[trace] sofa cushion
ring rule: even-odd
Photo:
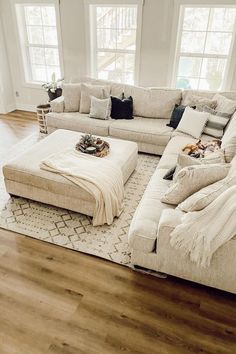
[[[173,208],[172,206],[163,204],[160,200],[163,195],[168,188],[170,182],[163,179],[163,177],[167,171],[166,169],[162,170],[158,169],[160,170],[156,170],[152,177],[136,210],[131,223],[128,236],[129,244],[133,249],[140,250],[144,252],[152,252],[155,248],[158,228],[159,220],[161,216],[163,210],[167,208]]]
[[[166,126],[166,119],[150,119],[139,117],[134,117],[134,120],[118,120],[113,122],[110,127],[110,135],[113,137],[139,142],[154,144],[162,146],[166,146],[166,145],[170,139],[171,133],[174,130],[171,128]]]
[[[217,92],[216,91],[195,90],[190,90],[192,89],[188,90],[184,90],[182,93],[182,100],[181,104],[185,105],[189,104],[186,102],[189,102],[189,96],[193,95],[207,98],[212,99]],[[236,91],[223,92],[222,90],[222,92],[218,92],[219,93],[225,97],[232,100],[236,101]]]
[[[74,131],[78,131],[84,133],[89,133],[104,136],[109,136],[109,127],[112,121],[110,119],[108,120],[94,119],[89,117],[88,115],[79,113],[80,112],[74,113],[76,112],[70,113],[58,113],[52,112],[47,115],[47,126],[56,129],[65,129]]]
[[[64,106],[65,112],[78,112],[80,108],[81,88],[81,84],[79,83],[64,83],[63,86]]]
[[[221,112],[223,112],[231,115],[235,112],[236,108],[236,100],[233,100],[229,99],[218,93],[212,98],[216,100],[217,104],[216,109]]]
[[[81,92],[80,109],[80,113],[84,113],[88,114],[90,112],[91,100],[91,96],[93,96],[100,99],[104,99],[109,97],[110,93],[110,86],[108,85],[101,86],[99,85],[93,85],[81,83]]]

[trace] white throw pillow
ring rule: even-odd
[[[205,112],[200,112],[193,109],[189,107],[186,107],[183,115],[181,120],[176,129],[176,131],[182,132],[192,136],[197,139],[199,139],[204,129],[209,117],[209,113]]]
[[[90,112],[91,100],[91,96],[93,96],[100,99],[104,99],[109,97],[110,95],[110,86],[91,85],[89,84],[81,84],[81,94],[80,109],[80,113],[88,113]]]
[[[231,114],[231,115],[235,112],[236,108],[236,101],[231,100],[227,98],[222,95],[218,94],[214,94],[216,95],[212,98],[217,102],[216,110],[222,112],[229,114]]]
[[[105,120],[109,119],[111,111],[111,100],[110,98],[104,99],[100,99],[93,96],[91,96],[91,104],[89,117],[92,118],[101,119]]]
[[[178,174],[176,179],[170,186],[162,198],[161,201],[168,204],[177,205],[194,193],[207,186],[213,183],[226,177],[230,168],[230,164],[213,164],[211,165],[199,165],[189,166],[182,169]]]
[[[81,84],[79,83],[64,83],[63,86],[64,106],[65,113],[66,112],[78,112],[80,108],[81,88]]]
[[[189,212],[202,210],[203,209],[211,203],[225,191],[230,187],[234,185],[236,185],[236,175],[234,176],[227,176],[227,177],[212,184],[208,186],[203,188],[189,197],[180,204],[179,204],[178,208],[185,212]]]
[[[177,164],[174,176],[174,180],[176,179],[179,171],[184,168],[188,166],[208,164],[214,164],[225,163],[224,149],[223,151],[221,149],[214,152],[209,153],[208,155],[203,158],[195,158],[183,153],[178,154]]]

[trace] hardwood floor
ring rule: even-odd
[[[236,296],[172,277],[161,279],[141,274],[107,261],[0,229],[0,354],[108,354],[119,353],[142,354],[229,353],[236,353]],[[0,148],[6,151],[5,141],[8,147],[38,128],[36,123],[28,118],[29,113],[17,112],[0,118]]]

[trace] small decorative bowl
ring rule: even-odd
[[[87,152],[85,153],[91,154],[95,154],[96,152],[96,147],[90,146],[88,147],[87,147],[85,151]]]

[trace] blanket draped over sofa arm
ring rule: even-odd
[[[170,244],[175,248],[180,250],[185,256],[189,256],[191,261],[202,267],[206,267],[210,266],[212,257],[215,251],[236,235],[236,186],[232,186],[223,193],[204,209],[200,211],[187,213],[183,216],[180,224],[171,232],[170,237],[171,237]]]
[[[78,152],[74,150],[67,150],[67,151],[51,155],[40,164],[40,168],[51,172],[59,174],[82,188],[92,195],[95,198],[96,204],[93,217],[93,226],[102,225],[106,223],[109,225],[112,224],[114,217],[119,216],[123,209],[124,189],[122,171],[113,162],[105,158],[101,159],[96,157]]]

